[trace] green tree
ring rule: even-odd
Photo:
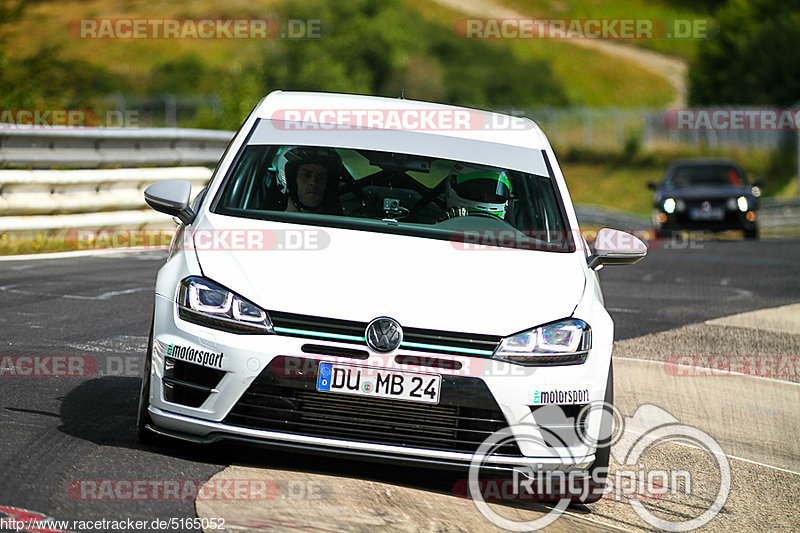
[[[290,90],[315,90],[381,94],[394,72],[405,66],[411,58],[422,50],[424,40],[419,38],[418,19],[397,0],[344,0],[293,3],[287,6],[285,14],[288,19],[319,20],[322,30],[322,38],[301,40],[288,39],[277,41],[275,46],[267,49],[264,69],[268,86]]]
[[[784,1],[766,0],[729,0],[714,16],[720,31],[715,37],[699,43],[697,56],[691,65],[689,76],[689,100],[692,105],[741,105],[790,106],[800,100],[800,63],[797,56],[797,50],[800,43],[800,11],[795,0]]]
[[[13,85],[13,79],[11,74],[14,70],[15,66],[7,57],[5,52],[6,40],[5,31],[9,25],[20,18],[25,4],[23,1],[11,0],[0,0],[0,107],[13,107],[17,106],[21,94]]]
[[[265,50],[263,65],[265,89],[311,90],[371,94],[395,97],[403,90],[409,99],[436,100],[454,104],[490,107],[567,104],[566,92],[557,80],[548,61],[517,59],[506,43],[489,43],[459,39],[453,32],[452,28],[426,20],[397,0],[328,0],[288,4],[284,13],[287,18],[320,20],[323,31],[322,39],[273,41]]]

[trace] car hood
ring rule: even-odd
[[[390,316],[406,327],[498,335],[507,335],[571,315],[581,298],[586,281],[581,254],[497,248],[465,250],[449,241],[356,230],[300,225],[238,218],[206,213],[193,231],[197,255],[203,274],[268,310],[367,322],[379,316]],[[267,235],[265,247],[246,245],[246,237],[236,245],[233,232]],[[287,234],[292,243],[307,241],[306,249],[287,249],[279,244]],[[211,234],[221,237],[216,240],[230,244],[209,245]]]
[[[662,190],[659,193],[661,198],[666,198],[670,197],[678,199],[691,200],[705,200],[725,198],[736,197],[744,195],[748,196],[751,192],[749,188],[745,187],[725,186],[709,186],[705,187],[697,187]]]

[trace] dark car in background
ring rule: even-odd
[[[709,231],[742,230],[745,238],[758,239],[758,218],[757,214],[760,182],[751,183],[742,168],[735,161],[722,159],[685,159],[674,161],[668,168],[659,184],[649,182],[648,187],[655,191],[653,202],[653,222],[657,231],[666,236],[678,231]]]

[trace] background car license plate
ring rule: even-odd
[[[724,218],[724,211],[720,208],[712,208],[708,210],[698,209],[690,209],[690,218],[693,220],[720,220]]]
[[[441,385],[441,376],[437,374],[428,374],[396,371],[381,368],[350,365],[327,362],[320,362],[318,373],[317,390],[324,392],[334,392],[367,396],[415,401],[438,404]]]

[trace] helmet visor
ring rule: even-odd
[[[456,176],[453,187],[458,195],[463,198],[475,201],[499,204],[505,203],[510,198],[511,192],[510,183],[504,173],[479,172]]]

